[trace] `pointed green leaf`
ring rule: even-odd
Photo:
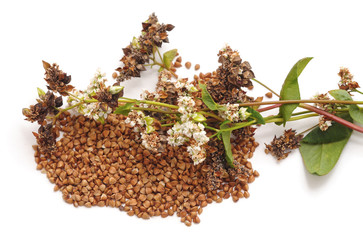
[[[317,127],[304,137],[301,142],[313,144],[328,143],[339,141],[343,139],[344,139],[351,134],[351,133],[350,129],[340,124],[334,122],[326,131],[321,131],[319,127]]]
[[[331,90],[330,89],[329,94],[332,96],[337,100],[347,101],[351,101],[353,100],[351,96],[346,90],[338,89],[336,90]]]
[[[127,103],[117,108],[114,112],[114,114],[121,114],[127,116],[131,110],[131,107],[134,106],[135,103]]]
[[[324,175],[330,172],[335,165],[339,158],[341,153],[349,139],[353,130],[337,123],[333,123],[333,124],[326,132],[322,132],[318,127],[319,131],[315,129],[303,138],[301,142],[300,151],[307,169],[310,173],[320,175]],[[342,113],[338,115],[338,116],[348,121],[352,122],[352,118],[350,117],[348,113]]]
[[[205,104],[210,110],[218,110],[218,106],[214,101],[212,97],[207,90],[207,86],[204,84],[199,83],[199,87],[201,88],[202,92],[202,100]]]
[[[311,57],[307,57],[300,60],[296,63],[290,71],[285,80],[280,93],[281,99],[282,100],[300,100],[300,93],[299,89],[298,78],[301,73],[312,58]],[[284,121],[284,125],[285,125],[287,120],[291,117],[292,112],[295,110],[298,105],[299,104],[283,104],[285,105],[281,105],[279,114],[283,117]]]
[[[363,109],[361,109],[356,105],[350,105],[349,108],[349,112],[350,116],[354,119],[353,120],[361,124],[363,124]]]
[[[331,126],[325,131],[321,131],[319,127],[317,127],[314,129],[301,140],[301,142],[312,144],[316,144],[329,143],[339,141],[349,137],[352,131],[351,129],[345,126],[335,122],[333,122]],[[348,121],[352,122],[353,120],[348,113],[340,113],[336,115]]]
[[[168,51],[163,54],[163,62],[165,66],[168,70],[171,68],[172,61],[173,61],[177,53],[177,49],[173,49]]]
[[[250,107],[249,106],[247,111],[250,113],[251,113],[251,117],[257,121],[256,123],[259,124],[265,124],[265,121],[261,114],[257,111]]]
[[[334,142],[330,143],[318,144],[310,144],[302,142],[299,149],[303,159],[306,168],[311,174],[315,174],[320,176],[328,174],[333,168],[336,164],[345,146],[349,139],[350,133],[349,136],[339,141]]]
[[[349,110],[349,113],[353,120],[361,124],[363,124],[363,109],[360,109],[357,104],[352,104],[348,106]],[[338,100],[353,101],[353,100],[350,94],[345,90],[337,89],[339,90],[332,90],[328,92],[334,97],[334,98]]]
[[[224,144],[226,159],[226,160],[230,167],[234,168],[233,160],[234,160],[231,148],[230,137],[231,139],[231,131],[224,131],[226,132],[221,132],[223,144]],[[226,124],[229,122],[224,122],[226,123],[221,124],[220,129],[226,129],[230,127]]]

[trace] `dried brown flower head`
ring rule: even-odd
[[[303,135],[296,135],[296,131],[291,129],[287,130],[285,130],[284,134],[276,139],[276,135],[270,145],[264,144],[266,145],[266,149],[265,150],[266,154],[270,153],[279,160],[286,158],[291,151],[290,150],[294,149],[299,148],[300,144],[299,143],[300,141],[303,137]]]
[[[218,52],[219,60],[220,65],[216,72],[217,76],[209,81],[207,82],[208,90],[216,102],[224,104],[228,103],[245,102],[249,102],[253,100],[253,99],[247,96],[245,91],[242,90],[241,87],[248,87],[252,86],[251,78],[254,78],[254,73],[252,72],[250,64],[247,61],[243,62],[238,52],[232,50],[228,45],[223,49]]]
[[[40,124],[42,124],[48,114],[56,115],[59,111],[55,108],[61,107],[63,105],[63,101],[61,96],[60,96],[56,98],[54,94],[52,92],[48,91],[45,95],[40,97],[40,99],[37,99],[38,103],[34,105],[31,105],[30,108],[24,108],[22,112],[25,117],[26,115],[26,120],[33,122],[37,121]]]
[[[160,102],[170,104],[177,104],[178,96],[177,91],[178,93],[178,89],[176,88],[174,83],[170,81],[172,76],[170,72],[166,70],[164,70],[159,73],[158,83],[157,81],[156,88],[156,92],[158,93]]]
[[[56,134],[55,132],[52,124],[48,124],[44,126],[40,126],[39,130],[38,128],[38,133],[33,132],[34,136],[36,137],[40,152],[44,153],[48,153],[53,152],[56,148]]]
[[[331,103],[315,103],[315,105],[316,107],[328,112],[335,113],[335,111],[337,108],[337,104]],[[313,98],[316,100],[331,100],[327,93],[323,94],[319,94]]]
[[[338,75],[341,79],[338,84],[338,85],[340,89],[352,91],[356,89],[356,88],[360,88],[359,84],[357,82],[353,81],[353,76],[350,72],[348,68],[341,67],[339,72]]]
[[[118,99],[123,96],[123,88],[120,92],[113,94],[110,91],[110,87],[106,87],[108,88],[101,88],[101,90],[97,92],[95,98],[99,101],[106,104],[108,106],[114,110],[118,107]]]
[[[123,49],[124,55],[120,61],[123,63],[123,67],[120,67],[116,69],[119,73],[116,79],[118,83],[129,79],[132,77],[140,77],[140,72],[146,70],[144,64],[149,62],[149,57],[153,52],[155,47],[161,47],[163,42],[168,42],[168,36],[167,31],[171,31],[174,27],[173,25],[169,24],[160,24],[157,18],[154,13],[149,16],[147,21],[142,23],[143,30],[142,31],[142,35],[137,38],[134,38],[132,42],[127,47]]]
[[[66,74],[61,70],[60,70],[58,65],[54,63],[55,64],[51,65],[43,60],[43,66],[46,72],[45,73],[45,80],[48,84],[47,88],[52,91],[57,92],[64,96],[67,96],[68,94],[67,92],[71,91],[74,87],[70,85],[69,84],[71,80],[71,76]]]
[[[167,43],[169,42],[168,37],[167,31],[170,31],[174,29],[174,26],[171,24],[159,24],[158,19],[155,14],[156,13],[152,13],[149,17],[147,21],[142,23],[143,31],[142,29],[142,34],[139,39],[140,39],[140,43],[143,48],[147,49],[147,50],[151,55],[153,46],[154,45],[158,47],[161,47],[163,42]]]

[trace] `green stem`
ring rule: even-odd
[[[261,82],[254,78],[250,79],[258,83],[267,89],[272,93],[278,97],[281,98],[279,94],[278,94],[270,88]]]
[[[310,113],[312,114],[307,114],[302,116],[292,117],[287,121],[295,121],[311,117],[319,116],[319,115],[315,113]],[[279,122],[284,122],[284,119],[282,118],[273,118],[271,119],[265,120],[266,123]]]
[[[314,126],[303,131],[295,135],[302,135],[309,131],[314,129],[318,126],[320,125],[317,124],[315,125]]]
[[[218,132],[214,134],[209,137],[211,139],[219,134],[218,133]]]
[[[149,108],[133,107],[130,109],[135,110],[148,111],[153,112],[157,112],[165,114],[177,114],[180,112],[170,111],[166,111],[158,109]]]
[[[140,103],[143,103],[153,105],[165,107],[174,109],[178,109],[179,108],[178,106],[164,103],[157,102],[153,101],[145,100],[139,100]]]
[[[253,120],[249,122],[245,122],[234,124],[233,127],[219,130],[219,132],[223,132],[236,130],[247,126],[253,125],[255,122],[256,124],[256,120]]]
[[[163,62],[163,59],[159,50],[157,46],[156,49],[156,50],[161,61]]]
[[[121,97],[123,98],[119,98],[118,102],[131,103],[135,102],[136,103],[143,103],[151,105],[160,106],[174,109],[178,109],[179,108],[178,106],[164,103],[152,101],[146,100],[140,100],[127,98]],[[94,102],[93,100],[92,102]],[[97,100],[96,101],[97,103]]]
[[[69,92],[67,92],[67,94],[73,97],[74,98],[75,98],[80,101],[84,101],[75,95]]]
[[[63,109],[60,109],[58,113],[53,118],[53,122],[54,124],[56,120],[62,113],[74,108],[84,103],[83,101],[81,102],[80,102],[76,104]]]
[[[173,126],[175,123],[169,123],[167,124],[162,124],[161,127]]]
[[[198,112],[206,116],[212,117],[222,122],[226,119],[224,119],[218,116],[213,113],[202,111]]]
[[[352,92],[359,92],[357,93],[363,94],[363,92],[360,91],[356,89]]]
[[[221,130],[208,126],[209,125],[204,125],[205,128],[212,130],[216,132],[219,132]]]

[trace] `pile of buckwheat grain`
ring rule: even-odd
[[[194,165],[190,159],[184,147],[172,147],[165,144],[165,152],[154,154],[142,147],[139,141],[139,133],[135,133],[130,126],[124,123],[125,116],[119,115],[110,115],[104,124],[89,119],[82,116],[73,116],[66,112],[59,117],[56,123],[57,136],[63,135],[56,143],[57,150],[52,153],[41,154],[38,150],[38,146],[34,146],[37,168],[46,174],[51,183],[55,184],[54,190],[62,192],[63,198],[67,203],[72,204],[76,207],[81,206],[89,207],[96,206],[101,207],[105,206],[118,208],[131,216],[135,215],[140,218],[147,219],[154,216],[160,216],[164,218],[176,214],[187,226],[200,222],[199,215],[203,212],[203,208],[214,201],[218,203],[231,197],[235,203],[241,198],[249,198],[249,184],[260,174],[252,169],[251,163],[246,159],[252,157],[254,149],[258,144],[253,137],[246,138],[243,144],[239,144],[232,148],[236,160],[246,171],[238,179],[224,178],[222,183],[214,190],[208,190],[206,174],[211,170],[204,164]]]

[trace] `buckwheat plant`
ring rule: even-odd
[[[44,91],[39,88],[37,103],[23,110],[26,120],[40,124],[39,133],[34,133],[42,154],[47,155],[56,149],[57,130],[54,123],[62,113],[72,110],[76,113],[103,123],[110,114],[121,114],[126,116],[125,123],[139,133],[138,141],[144,148],[156,153],[164,151],[163,142],[175,147],[184,147],[195,164],[204,164],[225,169],[239,169],[234,172],[244,171],[235,160],[231,150],[239,145],[243,146],[245,136],[253,136],[257,125],[272,124],[285,124],[290,121],[295,121],[317,116],[317,125],[299,134],[293,129],[286,130],[281,137],[275,137],[271,143],[266,145],[266,153],[270,153],[279,160],[287,157],[291,150],[299,148],[308,171],[313,174],[325,175],[333,168],[339,157],[353,130],[363,133],[363,128],[354,123],[363,124],[363,110],[359,106],[363,101],[353,101],[353,94],[362,94],[357,83],[347,68],[341,68],[338,74],[340,78],[337,89],[316,96],[312,99],[302,100],[300,96],[298,78],[312,58],[303,58],[294,65],[288,74],[279,93],[256,79],[249,62],[243,61],[239,53],[227,45],[217,53],[220,65],[215,71],[197,76],[193,79],[181,78],[176,74],[177,68],[181,66],[181,58],[175,48],[161,54],[162,44],[169,42],[168,32],[174,29],[173,25],[159,23],[158,18],[153,13],[142,25],[141,36],[133,38],[129,45],[124,48],[121,64],[112,75],[116,81],[112,86],[107,84],[105,74],[98,70],[85,90],[79,90],[70,85],[71,76],[60,70],[58,65],[43,62],[48,91]],[[139,100],[124,97],[124,87],[120,86],[123,81],[142,76],[142,72],[157,66],[159,73],[155,91],[143,91]],[[260,84],[274,94],[278,99],[274,101],[262,101],[261,97],[255,98],[247,95],[249,89],[253,86],[253,82]],[[261,114],[273,109],[280,109],[278,114],[266,116]],[[69,106],[62,108],[64,96]],[[219,151],[217,145],[223,145],[224,151]],[[325,154],[315,154],[322,150]],[[304,138],[303,133],[310,131]],[[300,107],[304,111],[295,111]],[[224,159],[221,167],[220,159]],[[222,178],[221,174],[213,174]]]

